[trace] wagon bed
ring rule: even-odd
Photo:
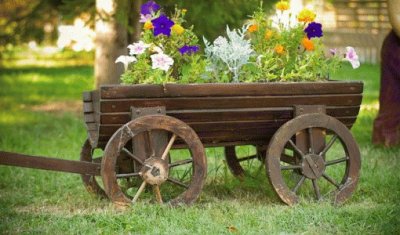
[[[322,109],[326,110],[326,114],[337,119],[350,128],[356,120],[362,99],[363,83],[356,81],[332,81],[328,82],[278,83],[257,84],[253,83],[245,84],[194,84],[136,85],[132,86],[114,85],[101,86],[98,90],[83,93],[84,115],[91,145],[95,148],[104,148],[110,138],[120,127],[132,120],[131,108],[158,107],[165,107],[166,115],[174,117],[188,124],[197,134],[205,146],[226,146],[250,144],[255,145],[266,145],[271,137],[281,125],[294,118],[294,108],[298,105],[320,105]]]

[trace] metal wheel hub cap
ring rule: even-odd
[[[325,163],[324,159],[320,156],[315,154],[307,154],[304,158],[301,164],[302,168],[302,174],[308,178],[313,179],[317,179],[322,176],[325,170]]]
[[[160,158],[156,158],[152,157],[145,160],[144,165],[140,171],[140,174],[144,181],[149,184],[154,185],[160,185],[165,182],[168,178],[169,170],[168,163]]]

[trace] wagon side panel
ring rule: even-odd
[[[99,142],[104,145],[113,133],[124,124],[130,121],[130,107],[147,107],[162,106],[166,107],[166,114],[182,120],[194,129],[205,145],[210,146],[245,144],[264,144],[275,132],[281,125],[294,117],[294,105],[326,105],[327,114],[336,118],[350,128],[355,121],[361,104],[363,86],[361,82],[330,82],[328,83],[285,83],[263,84],[200,84],[188,85],[168,84],[164,86],[156,85],[122,86],[110,86],[102,87],[100,91],[100,113]]]

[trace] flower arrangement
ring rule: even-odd
[[[125,64],[125,72],[120,79],[126,84],[147,83],[153,83],[157,84],[171,82],[175,83],[234,82],[263,82],[286,81],[314,81],[327,80],[330,74],[340,67],[342,60],[348,60],[354,68],[361,66],[356,53],[353,47],[347,47],[345,52],[340,52],[337,48],[326,51],[321,41],[323,35],[322,24],[315,22],[316,14],[308,9],[304,9],[297,15],[295,20],[291,20],[290,7],[288,1],[280,1],[275,6],[277,12],[274,18],[268,17],[260,7],[244,25],[241,29],[226,29],[226,37],[219,37],[211,43],[207,39],[203,39],[205,46],[203,54],[199,44],[199,40],[193,32],[193,26],[184,28],[186,9],[176,9],[172,17],[166,16],[159,5],[152,0],[142,5],[140,22],[143,23],[143,31],[141,35],[141,40],[128,46],[129,55],[120,57],[115,61]]]
[[[183,27],[186,9],[176,9],[174,15],[171,17],[166,16],[162,11],[161,7],[155,1],[149,1],[141,6],[141,13],[140,22],[143,23],[143,31],[141,35],[141,41],[128,45],[129,55],[120,56],[115,63],[123,63],[125,67],[125,72],[122,76],[121,79],[124,84],[153,83],[159,84],[169,82],[192,83],[198,82],[201,76],[201,72],[205,70],[205,62],[202,56],[199,52],[200,48],[197,37],[193,32],[193,26],[186,28]]]

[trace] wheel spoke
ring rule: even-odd
[[[142,165],[144,165],[143,161],[132,153],[127,149],[126,148],[122,148],[123,153],[124,152],[133,159]]]
[[[147,183],[144,181],[143,182],[138,190],[135,195],[133,199],[132,198],[132,203],[135,203],[140,195],[144,190]]]
[[[280,169],[283,170],[288,170],[299,169],[303,168],[299,165],[292,165],[288,166],[281,166]]]
[[[309,144],[309,152],[311,153],[315,153],[314,148],[313,138],[312,127],[311,127],[306,130],[308,130]]]
[[[154,157],[155,155],[154,143],[153,140],[151,130],[150,130],[146,132],[145,136],[148,149],[149,151],[150,149],[151,156],[149,157]]]
[[[337,188],[339,189],[340,188],[339,184],[337,184],[335,180],[330,177],[325,173],[324,172],[322,176],[326,179],[326,180],[332,184]]]
[[[185,188],[189,188],[189,186],[183,183],[176,179],[169,177],[168,177],[167,181],[168,181],[175,184]]]
[[[140,173],[128,173],[126,174],[117,174],[116,177],[119,178],[127,178],[140,176]]]
[[[246,161],[257,158],[257,155],[253,155],[251,156],[250,156],[238,159],[239,162]]]
[[[319,153],[319,156],[322,156],[326,154],[327,152],[332,146],[336,140],[338,136],[335,134],[330,140],[323,150]]]
[[[168,154],[168,153],[172,146],[177,136],[178,135],[174,134],[173,135],[170,140],[168,144],[165,149],[161,158],[163,160],[165,160]]]
[[[193,161],[193,159],[185,159],[187,160],[182,160],[174,162],[170,164],[169,163],[169,168],[173,168],[174,167],[184,165],[190,163],[194,162]]]
[[[313,186],[316,196],[317,200],[320,200],[321,197],[319,188],[317,182],[316,178],[315,180],[314,178],[312,181]]]
[[[298,192],[297,191],[304,182],[306,178],[305,176],[301,176],[303,177],[301,178],[293,189],[292,192],[294,193]]]
[[[297,144],[293,144],[295,143],[290,139],[289,138],[289,142],[293,149],[300,155],[303,160],[304,157],[304,153],[295,145]]]
[[[325,162],[325,166],[328,166],[336,164],[347,161],[348,159],[349,161],[349,157],[346,156],[346,157],[338,159]]]
[[[154,185],[153,188],[154,192],[156,196],[157,201],[159,204],[163,204],[163,200],[161,194],[160,189],[158,185]]]

